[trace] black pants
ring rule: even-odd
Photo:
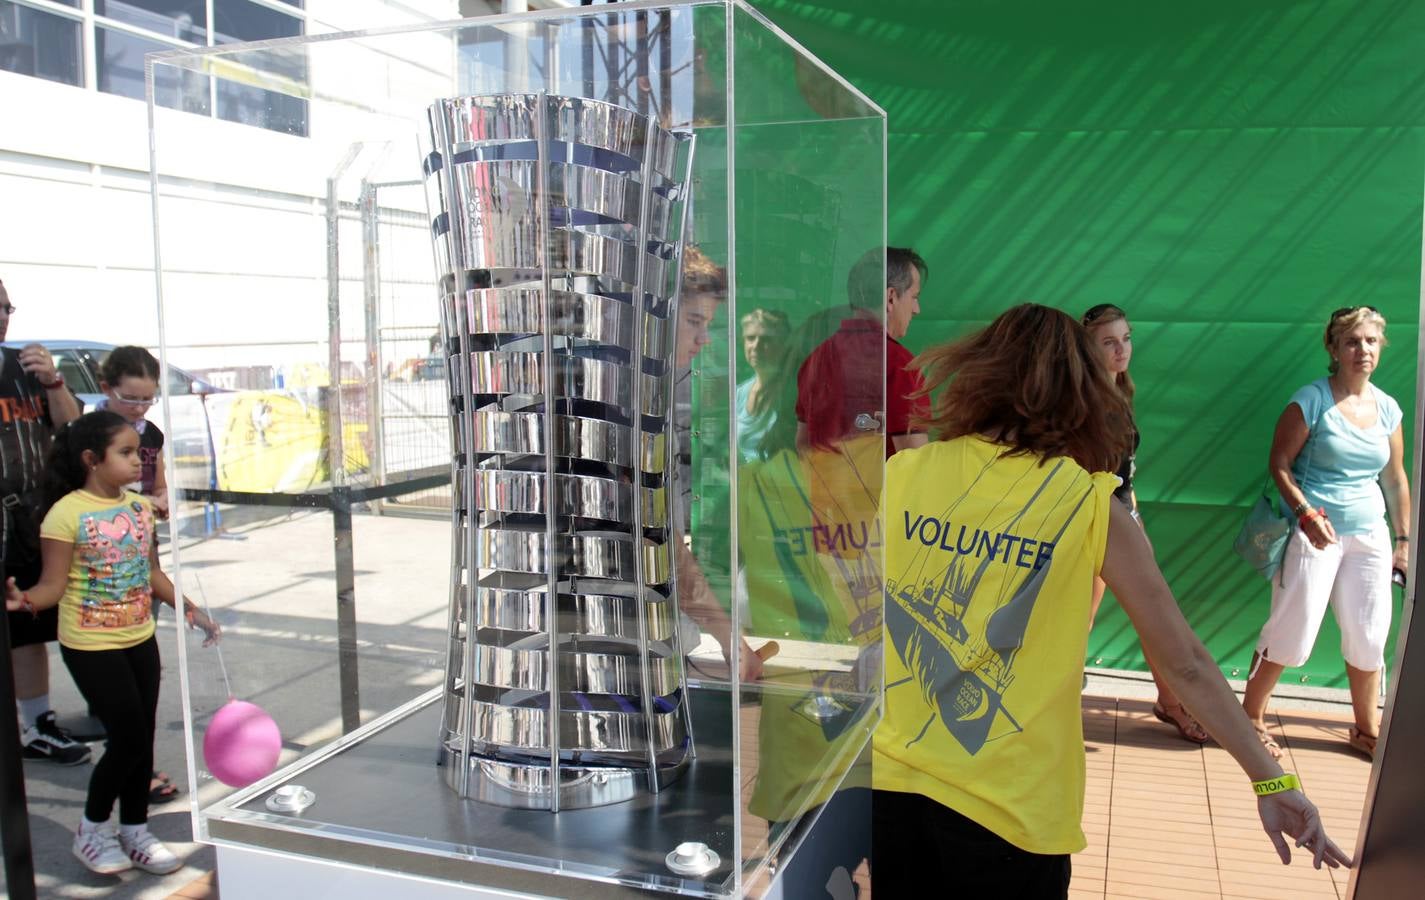
[[[121,825],[146,824],[161,667],[157,640],[152,636],[134,647],[118,650],[78,650],[61,646],[62,657],[74,681],[92,711],[104,725],[108,736],[107,748],[91,775],[84,816],[92,822],[107,821],[117,798]]]
[[[789,838],[789,842],[800,840],[799,848],[778,875],[786,900],[802,900],[808,898],[843,897],[842,893],[832,887],[837,884],[850,885],[853,900],[857,892],[852,878],[862,862],[871,855],[870,821],[872,790],[859,787],[839,790],[826,802],[814,824],[806,834]],[[768,829],[774,838],[787,824],[771,822]],[[810,817],[811,810],[802,820]]]
[[[939,894],[969,897],[996,897],[1032,900],[1067,897],[1071,867],[1069,855],[1042,855],[1024,851],[960,814],[922,795],[876,790],[872,800],[872,891],[877,900],[897,900]]]

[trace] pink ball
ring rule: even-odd
[[[217,779],[230,786],[244,787],[268,775],[275,769],[281,747],[281,737],[275,721],[260,707],[251,703],[234,699],[223,706],[214,716],[204,736],[203,751],[207,768]]]

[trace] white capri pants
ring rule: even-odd
[[[1295,528],[1288,542],[1281,574],[1272,580],[1271,612],[1258,640],[1257,651],[1263,659],[1290,668],[1307,663],[1329,602],[1342,634],[1342,655],[1347,664],[1361,671],[1376,671],[1384,666],[1384,649],[1390,626],[1393,546],[1388,528],[1383,522],[1367,534],[1338,537],[1338,542],[1318,551],[1299,528]]]

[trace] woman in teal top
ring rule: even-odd
[[[1306,663],[1328,603],[1339,625],[1355,717],[1348,743],[1366,756],[1373,756],[1378,729],[1377,708],[1385,642],[1390,629],[1392,569],[1407,571],[1410,518],[1409,490],[1403,465],[1402,411],[1394,399],[1370,383],[1385,342],[1385,319],[1372,307],[1348,307],[1333,312],[1324,335],[1330,357],[1329,376],[1298,389],[1277,422],[1268,467],[1280,492],[1282,509],[1299,523],[1288,542],[1279,578],[1273,581],[1271,611],[1258,642],[1243,703],[1264,744],[1277,757],[1282,752],[1263,722],[1266,706],[1283,669]],[[1395,529],[1387,528],[1386,513]]]
[[[741,318],[742,342],[745,358],[754,373],[753,377],[739,384],[736,390],[737,442],[741,462],[747,463],[767,459],[779,448],[770,446],[769,437],[778,423],[778,403],[786,366],[790,326],[786,314],[768,309],[755,309]]]

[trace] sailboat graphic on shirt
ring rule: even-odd
[[[1014,680],[1013,666],[1049,570],[1046,559],[1022,570],[1008,565],[1009,551],[1004,551],[1005,561],[997,561],[998,535],[988,553],[967,553],[958,541],[918,551],[905,572],[887,580],[886,629],[888,637],[934,714],[926,726],[927,731],[937,718],[946,731],[973,756],[989,741],[1023,730],[1005,704],[1004,695]],[[1018,510],[992,510],[985,518],[986,523],[1010,512],[1008,521],[999,526],[998,536],[1011,533],[1036,505],[1073,503],[1050,542],[1056,545],[1092,492],[1091,484],[1075,498],[1061,497],[1056,501],[1044,495],[1056,480],[1071,479],[1062,461],[1043,474],[1043,481]],[[1006,577],[999,592],[981,584],[991,564],[1025,575]],[[999,604],[984,620],[983,634],[973,632],[969,616],[972,606],[989,603]],[[973,484],[950,507],[955,510],[973,489]],[[933,570],[930,560],[947,560],[943,569]]]

